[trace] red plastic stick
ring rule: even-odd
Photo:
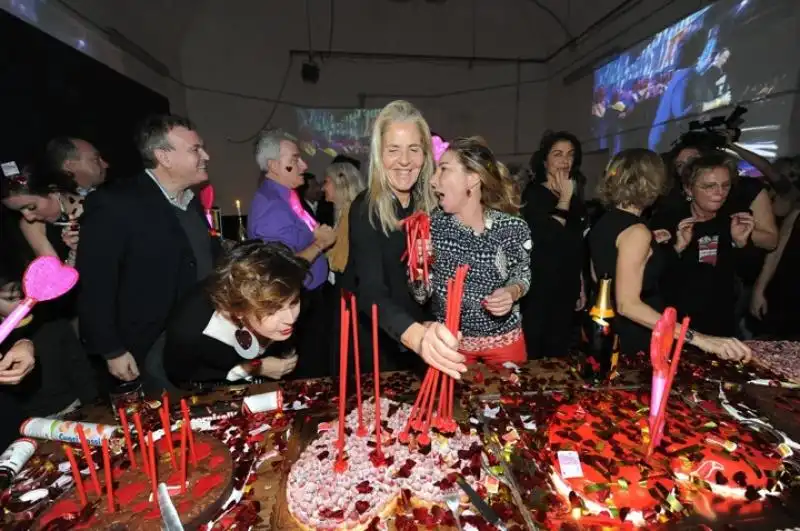
[[[180,466],[181,482],[181,494],[185,493],[186,489],[187,465],[187,450],[186,445],[188,428],[186,423],[181,423],[180,457],[181,462]]]
[[[425,423],[422,432],[418,438],[419,443],[424,446],[430,445],[430,438],[429,433],[434,404],[436,396],[437,386],[439,382],[440,371],[435,370],[430,395],[427,406],[426,405],[427,413]]]
[[[171,423],[167,414],[164,409],[159,409],[159,414],[165,434],[165,439],[167,444],[167,448],[170,456],[170,464],[172,469],[175,470],[176,468],[176,462],[174,454],[174,449],[171,430]]]
[[[344,426],[345,422],[346,391],[347,373],[347,361],[348,357],[347,353],[349,334],[347,329],[347,325],[349,321],[349,311],[345,309],[342,315],[342,323],[343,327],[340,339],[340,369],[339,380],[340,384],[339,395],[339,437],[337,442],[338,452],[338,456],[333,469],[338,473],[344,472],[347,468],[347,463],[344,458],[345,438]],[[342,299],[342,305],[344,306],[344,299]]]
[[[124,436],[126,444],[128,456],[132,469],[136,469],[137,466],[135,458],[135,454],[133,450],[132,441],[127,416],[124,408],[119,408],[118,411],[123,429]]]
[[[360,367],[360,356],[358,334],[358,323],[357,305],[355,295],[351,294],[351,309],[350,313],[352,322],[355,373],[356,377],[357,410],[358,420],[357,436],[362,437],[367,435],[368,431],[363,422],[362,401],[361,376]]]
[[[654,424],[655,430],[648,445],[647,456],[649,457],[658,445],[660,441],[665,420],[667,403],[674,377],[677,371],[682,349],[689,326],[690,320],[688,317],[684,317],[682,324],[680,333],[670,365],[669,373],[663,395],[662,394],[658,415]]]
[[[64,451],[70,463],[72,473],[79,499],[82,507],[87,506],[87,498],[83,482],[77,462],[71,447],[67,445],[63,445]]]
[[[383,455],[381,433],[381,412],[380,389],[379,341],[378,330],[378,307],[374,303],[371,308],[372,318],[373,363],[374,367],[374,390],[375,414],[376,456],[379,463],[383,463]]]
[[[110,464],[110,459],[108,441],[105,437],[102,440],[102,446],[103,462],[106,486],[107,503],[108,513],[114,513],[115,511],[114,498],[113,491],[112,470]]]
[[[407,443],[411,427],[416,415],[418,414],[420,404],[426,388],[428,387],[432,379],[432,373],[430,369],[426,373],[426,375],[421,385],[404,429],[398,437],[403,444]]]
[[[184,421],[187,425],[187,437],[189,446],[192,466],[197,466],[197,459],[194,442],[193,433],[191,426],[191,420],[188,405],[185,399],[181,399],[181,407]]]
[[[157,471],[155,455],[155,445],[153,439],[152,432],[148,432],[149,456],[149,462],[152,491],[154,505],[158,508],[157,495]]]
[[[426,380],[423,384],[423,388],[420,389],[421,398],[418,409],[411,425],[411,428],[420,433],[424,428],[425,411],[426,411],[428,402],[432,389],[434,376],[439,370],[430,367],[426,376]]]
[[[140,449],[142,456],[142,467],[148,477],[149,475],[150,468],[148,464],[149,462],[147,451],[145,436],[142,426],[140,414],[138,411],[134,413],[134,424],[137,431]]]
[[[82,424],[77,424],[76,429],[84,455],[86,461],[89,468],[93,487],[98,496],[101,497],[102,493],[91,451],[84,433]]]

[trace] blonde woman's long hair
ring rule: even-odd
[[[380,227],[384,234],[388,236],[392,232],[399,229],[399,220],[396,214],[394,202],[394,195],[390,187],[387,172],[382,163],[383,139],[390,124],[397,122],[412,122],[418,127],[422,140],[424,155],[424,160],[416,183],[412,191],[413,204],[418,211],[430,212],[437,204],[429,182],[435,170],[435,163],[433,159],[431,135],[430,128],[419,110],[408,101],[398,100],[390,103],[383,108],[376,119],[372,132],[370,152],[368,203],[369,219],[374,228]]]
[[[342,213],[359,194],[366,188],[363,176],[358,168],[350,162],[336,162],[328,166],[325,171],[325,176],[331,180],[337,193],[338,203],[334,203],[335,211],[335,220],[337,224]]]

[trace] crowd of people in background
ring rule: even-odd
[[[122,382],[141,381],[146,390],[159,391],[192,382],[337,376],[340,311],[351,307],[359,345],[371,346],[372,306],[377,305],[381,370],[417,370],[431,365],[457,378],[473,363],[521,363],[530,358],[568,356],[578,345],[582,312],[591,302],[599,278],[610,278],[623,356],[647,348],[649,333],[666,305],[692,318],[687,343],[723,359],[748,360],[750,351],[741,340],[757,336],[797,338],[800,255],[800,158],[768,161],[734,144],[731,130],[722,143],[699,134],[684,134],[670,153],[658,154],[643,148],[619,151],[608,164],[595,199],[587,201],[580,140],[569,132],[546,132],[527,167],[503,164],[481,137],[436,138],[419,110],[405,100],[388,103],[374,122],[368,165],[338,156],[319,177],[312,175],[293,136],[281,130],[264,130],[255,143],[254,161],[262,174],[247,217],[247,242],[223,241],[211,232],[197,193],[208,183],[211,158],[195,125],[177,116],[152,116],[143,123],[135,139],[144,166],[141,173],[104,184],[108,164],[87,140],[65,137],[48,142],[43,163],[3,164],[0,191],[4,220],[0,282],[0,314],[7,317],[21,301],[21,272],[35,256],[55,256],[78,269],[81,283],[67,297],[39,306],[0,347],[1,447],[14,435],[21,419],[54,414],[104,396]],[[467,265],[459,336],[445,326],[449,281],[463,263]],[[404,222],[423,212],[430,221],[430,236],[411,242]],[[419,276],[408,264],[408,255],[430,255],[430,270]],[[739,177],[738,158],[756,166],[764,178]],[[372,356],[361,356],[362,370],[372,369]]]

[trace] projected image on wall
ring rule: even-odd
[[[372,127],[380,109],[353,109],[341,110],[319,109],[297,109],[297,129],[302,148],[312,157],[317,151],[322,151],[331,156],[341,154],[359,158],[368,155]]]
[[[754,150],[767,157],[775,156],[786,116],[763,110],[763,102],[792,89],[795,79],[797,58],[789,50],[793,48],[796,11],[791,0],[721,0],[674,24],[616,57],[595,71],[593,100],[591,109],[594,136],[599,139],[600,148],[607,148],[614,153],[624,148],[646,146],[657,151],[667,151],[686,126],[686,122],[729,112],[723,108],[739,103],[748,106],[754,102],[762,102],[761,112],[747,114],[746,127],[758,134],[748,134],[746,140]]]

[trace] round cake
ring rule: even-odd
[[[649,525],[669,519],[671,513],[681,512],[686,504],[694,506],[697,512],[705,512],[718,502],[729,500],[754,501],[780,491],[777,477],[782,467],[781,458],[775,447],[730,420],[716,420],[678,400],[670,400],[663,438],[651,457],[645,458],[649,437],[647,396],[625,391],[608,391],[584,395],[574,403],[560,405],[549,426],[548,437],[551,453],[551,479],[556,489],[572,506],[593,515],[605,516],[638,526]]]
[[[445,498],[458,490],[455,479],[460,474],[476,489],[481,475],[481,446],[478,436],[462,434],[459,430],[451,437],[431,435],[431,445],[424,448],[401,444],[396,437],[404,428],[411,410],[410,406],[381,398],[382,446],[385,463],[379,467],[373,464],[376,447],[374,429],[365,437],[356,436],[358,424],[357,411],[351,411],[346,418],[346,435],[345,454],[347,462],[346,470],[340,473],[333,470],[337,459],[338,422],[334,422],[306,448],[292,467],[287,482],[286,493],[289,512],[302,529],[339,529],[358,530],[367,528],[375,518],[384,519],[393,513],[397,501],[403,492],[410,493],[412,503],[419,506],[444,505]],[[364,402],[363,407],[364,424],[374,428],[374,402]]]
[[[90,503],[82,510],[76,491],[73,487],[43,511],[33,523],[34,530],[64,529],[150,530],[157,531],[162,529],[162,520],[157,503],[152,496],[152,485],[137,459],[137,469],[131,469],[128,459],[123,459],[113,466],[113,476],[115,509],[113,513],[108,512],[103,468],[97,470],[104,496],[98,498],[88,474],[84,476],[84,488]],[[233,485],[233,462],[229,449],[219,440],[210,436],[194,432],[197,465],[193,466],[188,455],[187,484],[185,493],[180,493],[180,472],[172,468],[165,439],[156,442],[156,462],[158,482],[167,484],[169,494],[185,529],[195,529],[209,521],[230,496]],[[175,448],[175,461],[179,463],[179,449]],[[97,464],[99,455],[95,453],[94,459]]]

